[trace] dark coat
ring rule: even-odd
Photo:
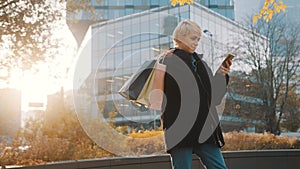
[[[165,78],[164,89],[165,94],[164,103],[165,107],[163,109],[162,120],[165,138],[165,142],[167,151],[175,147],[191,147],[196,144],[201,143],[215,143],[220,147],[224,146],[224,142],[221,129],[219,123],[218,115],[215,107],[220,104],[225,93],[228,80],[228,75],[224,76],[220,74],[213,75],[212,71],[202,59],[202,55],[196,53],[190,54],[180,49],[176,49],[171,57],[165,58],[164,62],[167,66]],[[220,86],[223,82],[225,84]]]

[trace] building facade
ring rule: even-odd
[[[101,0],[103,1],[92,0],[91,3],[94,8],[94,13],[92,14],[88,11],[81,10],[80,12],[74,13],[67,13],[67,18],[68,18],[67,22],[76,39],[78,44],[80,44],[87,30],[88,26],[96,22],[101,22],[110,20],[129,15],[142,12],[142,11],[154,9],[160,7],[170,7],[171,3],[170,0]],[[230,19],[234,20],[234,0],[196,0],[195,2],[204,6]],[[75,18],[77,22],[71,22]]]
[[[15,89],[0,89],[0,117],[1,121],[0,126],[0,141],[6,140],[11,141],[14,137],[17,131],[20,129],[21,125],[21,92]]]

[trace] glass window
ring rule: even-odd
[[[133,0],[125,0],[125,5],[133,5]]]
[[[125,4],[125,0],[115,0],[117,1],[116,4],[116,5],[120,6],[124,6]],[[110,1],[111,1],[112,0],[110,0]]]
[[[126,8],[125,11],[125,15],[129,15],[133,13],[133,8]]]
[[[217,0],[209,0],[210,4],[208,5],[217,5],[218,1],[217,3]],[[223,0],[223,1],[224,1],[225,0]]]
[[[145,4],[142,4],[142,0],[133,0],[133,4],[136,6],[140,6]]]
[[[228,0],[217,0],[216,4],[220,5],[218,6],[222,5],[223,6],[227,4],[228,2]]]
[[[151,5],[158,5],[159,4],[159,0],[150,0]],[[162,4],[164,0],[160,0],[160,1]]]

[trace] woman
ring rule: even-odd
[[[167,66],[164,88],[165,93],[164,104],[165,105],[162,116],[163,127],[167,152],[171,154],[173,168],[178,169],[190,169],[191,165],[192,155],[194,153],[201,158],[202,163],[209,169],[227,169],[220,149],[224,144],[222,133],[215,107],[220,103],[226,91],[226,85],[228,81],[228,74],[231,64],[231,60],[227,61],[217,71],[215,76],[202,59],[202,55],[195,53],[202,32],[200,26],[196,23],[186,19],[178,24],[173,33],[173,40],[175,48],[171,57],[166,57],[164,62]]]

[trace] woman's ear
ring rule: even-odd
[[[181,45],[179,44],[182,43],[182,41],[181,41],[176,38],[173,39],[174,43],[175,46]]]
[[[176,38],[174,38],[174,42],[179,43],[180,41]]]

